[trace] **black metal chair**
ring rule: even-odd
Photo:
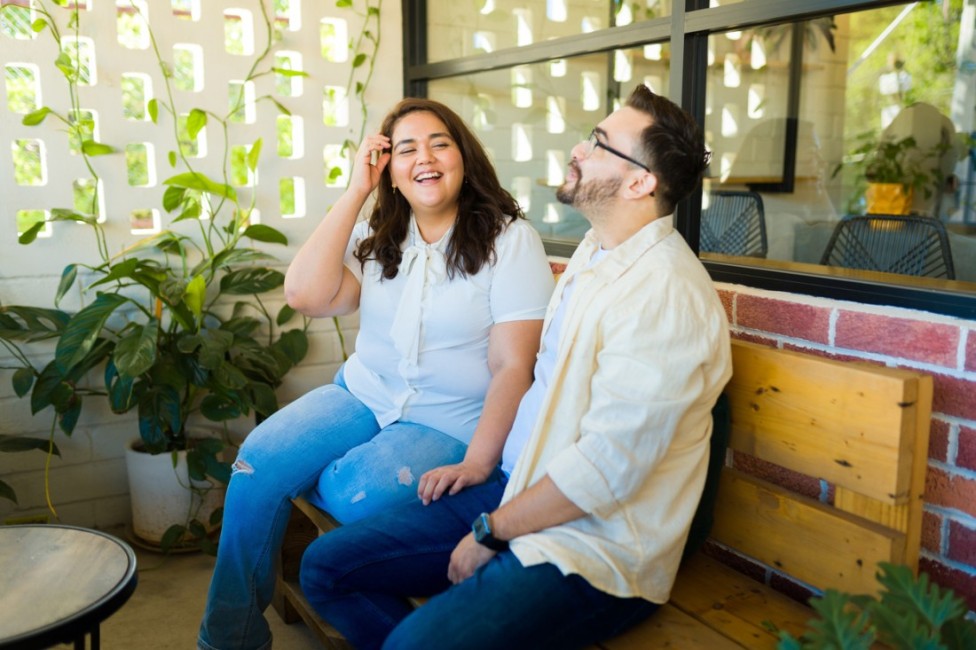
[[[836,226],[826,247],[820,263],[824,265],[910,275],[954,279],[955,275],[947,232],[942,222],[932,217],[921,215],[894,215],[870,214],[845,216]]]
[[[738,256],[745,256],[765,258],[768,251],[763,202],[760,194],[750,191],[722,191],[710,191],[708,208],[702,211],[700,234],[700,250],[704,252],[712,252]]]

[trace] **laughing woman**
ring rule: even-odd
[[[302,495],[345,523],[413,499],[429,501],[484,481],[497,464],[521,397],[530,385],[543,317],[554,284],[540,239],[522,215],[518,204],[501,186],[480,142],[452,110],[432,100],[404,99],[384,119],[380,133],[366,137],[355,156],[350,185],[297,253],[286,274],[285,293],[289,304],[307,316],[324,317],[361,312],[355,352],[330,384],[306,394],[256,427],[241,447],[227,492],[219,550],[197,646],[204,650],[257,650],[271,647],[271,636],[263,613],[273,594],[273,560],[289,517],[292,497]],[[356,222],[368,198],[376,190],[376,201],[368,221]]]

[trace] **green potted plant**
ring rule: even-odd
[[[915,192],[922,192],[926,198],[931,197],[942,180],[933,168],[931,161],[937,154],[936,150],[921,150],[912,135],[899,139],[878,136],[876,132],[866,132],[856,138],[856,145],[832,173],[834,177],[844,168],[851,170],[854,175],[855,188],[854,197],[864,195],[866,202],[866,212],[874,214],[909,214]]]
[[[168,158],[178,173],[163,181],[162,208],[173,216],[173,227],[147,237],[118,253],[110,253],[105,225],[99,221],[96,189],[87,208],[53,208],[46,222],[77,222],[88,227],[100,260],[96,265],[67,264],[51,307],[0,305],[0,338],[10,350],[52,340],[55,353],[38,369],[23,352],[15,355],[20,364],[12,376],[15,394],[29,398],[33,414],[51,408],[55,415],[53,426],[70,436],[86,401],[106,399],[113,413],[137,412],[140,451],[170,457],[173,468],[184,454],[191,490],[198,497],[229,479],[229,464],[220,458],[229,437],[192,438],[186,426],[196,418],[221,424],[244,415],[267,416],[278,408],[275,391],[288,371],[307,354],[307,321],[284,330],[295,315],[287,306],[272,315],[261,298],[281,287],[284,275],[267,264],[274,258],[253,243],[287,244],[285,236],[270,226],[249,223],[254,203],[242,201],[229,179],[228,155],[218,157],[224,165],[215,178],[195,168],[185,152],[185,138],[194,139],[207,124],[223,129],[225,147],[228,121],[242,106],[243,96],[225,117],[191,109],[184,134],[179,131],[171,86],[173,71],[161,58],[151,31],[152,44],[166,84],[164,98],[147,103],[151,122],[171,121],[175,145]],[[59,23],[44,3],[38,2],[32,30],[49,32],[59,46],[56,65],[64,74],[72,104],[60,112],[46,105],[23,117],[24,124],[37,125],[56,118],[76,142],[97,189],[97,157],[117,153],[114,147],[93,140],[91,124],[72,117],[81,115],[77,90],[81,64],[63,48]],[[219,522],[220,510],[199,514],[200,499],[190,499],[186,517],[169,527],[158,541],[165,549],[190,538],[212,551],[207,532]],[[268,48],[257,56],[246,80],[268,73],[303,74],[274,68],[259,69],[270,55],[272,26],[263,3],[259,2],[268,34]],[[75,313],[60,310],[59,303],[75,283],[82,283],[90,301]],[[257,170],[262,141],[253,142],[243,163],[252,174]],[[23,232],[19,242],[30,245],[46,223],[41,221]],[[78,30],[78,8],[73,8],[67,28]],[[180,221],[194,234],[178,232]]]
[[[807,623],[808,631],[799,638],[781,630],[777,650],[818,650],[829,648],[840,650],[870,650],[879,642],[886,647],[899,650],[916,650],[929,649],[962,650],[976,647],[976,623],[966,618],[967,606],[951,589],[944,589],[931,582],[923,571],[916,578],[908,567],[881,562],[876,577],[882,588],[879,595],[853,595],[831,590],[810,601],[818,616]]]

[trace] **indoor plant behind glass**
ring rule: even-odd
[[[145,238],[114,254],[110,252],[106,224],[99,223],[97,157],[117,153],[115,147],[93,140],[91,123],[71,117],[82,115],[77,88],[82,72],[80,59],[63,45],[57,11],[69,12],[66,29],[79,31],[78,8],[50,9],[38,1],[32,30],[49,33],[59,46],[56,67],[64,74],[72,104],[59,112],[45,105],[25,116],[23,124],[36,125],[56,118],[75,142],[92,177],[90,209],[52,208],[47,222],[76,222],[89,227],[101,262],[93,265],[67,264],[51,307],[0,305],[0,337],[21,364],[12,377],[16,395],[29,396],[33,414],[53,407],[56,427],[70,436],[87,399],[106,399],[113,413],[137,412],[141,448],[152,454],[168,454],[174,468],[184,451],[190,480],[198,487],[185,486],[198,494],[229,479],[229,465],[219,457],[227,441],[218,437],[195,439],[187,435],[187,423],[197,414],[212,422],[225,422],[253,412],[264,417],[278,409],[275,391],[288,371],[307,354],[307,322],[284,331],[295,313],[286,306],[272,316],[260,297],[281,287],[283,273],[266,265],[273,258],[252,243],[287,244],[284,235],[269,226],[249,223],[254,203],[242,201],[228,181],[230,155],[218,156],[224,167],[216,171],[220,181],[194,167],[186,154],[186,138],[193,140],[208,123],[222,129],[226,148],[228,123],[242,107],[243,97],[222,117],[195,108],[189,112],[184,134],[177,126],[177,110],[171,89],[172,67],[162,60],[153,33],[146,25],[165,84],[165,97],[148,102],[149,118],[158,125],[169,119],[175,143],[168,159],[180,171],[163,182],[162,208],[173,216],[171,223],[193,224],[191,236],[170,228]],[[219,522],[220,512],[198,514],[192,498],[186,519],[169,527],[158,542],[165,548],[192,539],[212,551],[206,532]],[[258,70],[271,52],[273,29],[263,2],[258,2],[267,32],[267,48],[256,56],[246,81],[266,73],[302,74],[270,67]],[[38,370],[21,348],[47,340],[55,342],[53,358]],[[88,301],[76,314],[60,310],[59,302],[76,283],[83,283]],[[252,175],[257,169],[261,140],[253,142],[243,163]],[[39,222],[20,235],[21,244],[31,244],[46,222]]]
[[[934,150],[922,150],[913,136],[899,138],[878,136],[877,132],[866,132],[856,138],[856,145],[833,172],[834,177],[845,167],[853,172],[855,188],[850,208],[863,196],[866,202],[865,211],[871,214],[909,214],[915,192],[922,192],[926,198],[930,198],[942,181],[931,162],[938,152]]]

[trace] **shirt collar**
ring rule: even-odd
[[[674,231],[672,216],[668,215],[654,220],[645,226],[625,241],[610,251],[604,260],[592,269],[598,278],[606,282],[611,282],[619,277],[626,271],[648,250],[668,236]],[[582,259],[588,259],[601,246],[591,228],[586,234],[581,245],[586,253]]]

